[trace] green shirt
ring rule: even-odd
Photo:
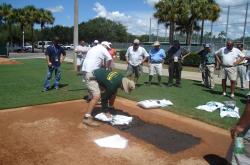
[[[122,75],[118,73],[113,71],[109,71],[102,68],[94,71],[94,74],[95,78],[100,86],[104,88],[105,88],[105,92],[101,94],[102,103],[103,101],[106,102],[114,95],[117,91],[117,89],[121,87],[123,77]]]

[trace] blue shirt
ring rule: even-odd
[[[54,44],[48,47],[47,48],[45,54],[45,55],[49,56],[49,59],[53,66],[60,66],[60,63],[61,55],[65,56],[66,54],[63,48],[58,45],[54,45]]]
[[[165,57],[166,57],[165,52],[163,49],[152,48],[154,49],[151,49],[149,53],[149,57],[150,63],[162,63]]]

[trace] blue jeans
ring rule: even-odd
[[[59,87],[59,82],[61,78],[61,75],[60,66],[55,66],[51,65],[53,66],[48,67],[48,69],[45,82],[44,83],[44,87],[45,89],[49,89],[50,85],[50,81],[52,77],[53,72],[55,69],[55,80],[54,87],[57,88]]]

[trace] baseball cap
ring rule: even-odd
[[[155,41],[153,45],[154,46],[160,46],[160,42],[159,41]]]
[[[130,93],[131,90],[135,89],[135,85],[134,81],[127,79],[129,78],[124,77],[122,80],[122,82],[123,88],[126,93]]]
[[[211,45],[209,44],[205,44],[205,48],[210,48]]]
[[[105,41],[104,41],[100,44],[107,46],[109,50],[111,48],[109,42]]]
[[[134,39],[133,44],[140,44],[140,43],[139,39]]]
[[[98,40],[94,40],[94,43],[97,44],[100,42]]]

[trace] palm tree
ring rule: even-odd
[[[221,10],[220,9],[219,5],[213,0],[207,0],[207,1],[206,5],[203,5],[202,8],[200,15],[200,18],[202,22],[201,29],[201,31],[200,44],[204,43],[203,42],[204,25],[204,21],[206,20],[210,20],[210,21],[214,22],[219,18],[219,14]]]
[[[30,27],[32,31],[31,36],[32,48],[32,52],[34,52],[34,24],[39,23],[39,13],[38,11],[34,6],[30,5],[28,6],[26,6],[23,8],[24,12],[25,19],[27,20],[27,23]]]
[[[15,14],[16,16],[16,21],[15,22],[20,25],[21,32],[24,33],[24,27],[27,26],[27,21],[25,17],[25,12],[23,8],[18,8],[20,9],[14,9],[14,13],[17,13]],[[23,47],[22,48],[23,50]]]
[[[158,10],[154,13],[154,17],[157,18],[159,23],[164,23],[166,27],[170,26],[169,33],[169,41],[171,45],[173,42],[174,36],[175,24],[180,16],[184,13],[186,12],[187,5],[182,3],[182,0],[160,0],[159,2],[155,4],[155,9]]]
[[[42,34],[44,30],[46,24],[53,24],[54,22],[54,18],[51,11],[43,9],[39,9],[38,14],[39,12],[39,22],[41,26],[41,30]],[[44,52],[44,45],[42,45],[42,52]]]
[[[187,3],[189,7],[190,8],[186,10],[190,11],[184,15],[183,13],[179,20],[178,18],[177,24],[181,25],[182,27],[186,28],[187,40],[187,44],[190,45],[191,45],[192,35],[193,31],[196,30],[200,30],[198,25],[198,21],[203,20],[211,20],[215,21],[218,17],[219,11],[220,11],[216,3],[212,4],[211,1],[207,0],[183,0],[182,3]]]
[[[9,4],[4,3],[0,5],[0,18],[1,18],[0,20],[5,24],[8,26],[8,31],[9,35],[8,39],[12,45],[13,40],[12,42],[12,28],[11,30],[12,25],[15,21],[15,14],[14,14],[12,6]]]

